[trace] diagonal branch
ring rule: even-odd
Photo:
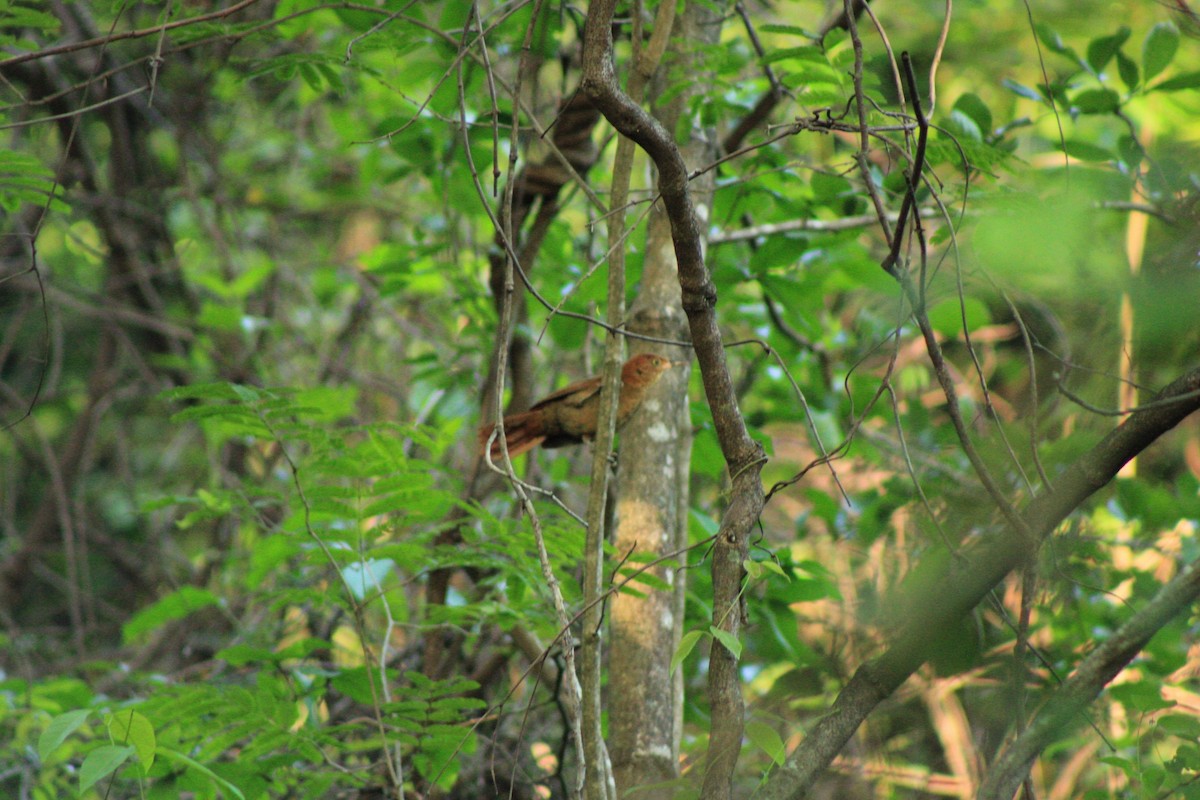
[[[886,605],[909,617],[881,656],[859,668],[826,715],[814,727],[757,796],[763,800],[801,797],[840,751],[868,714],[895,690],[925,661],[928,653],[1013,569],[1025,561],[1068,515],[1115,477],[1119,468],[1200,407],[1200,368],[1196,368],[1171,383],[1157,395],[1154,402],[1133,414],[1082,457],[1065,469],[1052,489],[1030,501],[1019,515],[1034,537],[1030,541],[1007,527],[980,538],[953,560],[945,551],[921,562],[899,596]]]
[[[1081,713],[1141,650],[1155,633],[1177,615],[1190,608],[1200,594],[1200,562],[1193,562],[1190,566],[1163,587],[1152,601],[1118,628],[1113,635],[1089,654],[1040,711],[1030,726],[1007,748],[996,762],[978,794],[979,800],[1001,800],[1012,797],[1027,775],[1033,760],[1067,728],[1074,722],[1085,719]]]

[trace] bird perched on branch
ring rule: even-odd
[[[597,426],[602,376],[593,376],[553,392],[533,405],[528,411],[504,416],[504,428],[510,457],[515,457],[540,444],[547,449],[577,444],[595,437]],[[646,392],[673,363],[662,356],[648,353],[634,356],[622,366],[620,392],[616,424],[619,428],[630,418],[642,401]],[[495,426],[491,424],[479,428],[480,452],[485,448]],[[495,460],[501,458],[501,444],[498,436],[491,444],[491,457]]]

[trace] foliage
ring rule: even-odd
[[[186,8],[7,4],[0,12],[6,145],[0,149],[3,412],[0,578],[0,790],[18,797],[369,797],[374,790],[454,797],[569,794],[576,763],[564,674],[581,639],[586,455],[550,450],[519,463],[530,505],[515,501],[474,458],[481,392],[498,348],[497,266],[506,224],[523,256],[528,283],[545,304],[520,296],[513,342],[534,349],[538,391],[594,371],[602,335],[584,320],[604,317],[607,209],[588,198],[611,185],[610,128],[587,134],[602,153],[596,167],[542,195],[537,181],[562,169],[553,154],[560,102],[575,90],[584,11],[566,4],[325,4],[289,0]],[[937,65],[923,180],[912,186],[915,100],[867,17],[819,31],[820,4],[800,2],[729,15],[719,45],[672,43],[653,103],[685,102],[675,134],[722,140],[773,91],[780,105],[717,163],[688,165],[716,175],[706,254],[741,415],[770,458],[762,470],[768,501],[742,565],[743,635],[723,629],[708,567],[732,484],[699,372],[692,372],[688,551],[663,560],[607,549],[611,591],[641,598],[673,590],[667,573],[686,576],[686,611],[669,667],[683,682],[681,792],[697,792],[714,711],[706,686],[715,647],[736,657],[747,718],[733,792],[742,797],[770,783],[859,668],[925,611],[901,602],[920,565],[947,564],[1009,523],[977,475],[986,469],[1015,509],[1042,495],[1120,420],[1121,414],[1196,364],[1200,286],[1195,119],[1200,79],[1195,16],[1147,3],[1114,22],[1094,2],[1026,15],[988,2],[955,11],[943,54],[931,4],[873,8],[896,51],[911,51],[924,97]],[[1095,643],[1114,639],[1129,617],[1198,557],[1200,435],[1192,418],[1069,516],[1035,555],[924,655],[926,664],[876,712],[823,780],[838,796],[969,794]],[[1198,796],[1195,618],[1185,610],[1163,626],[1088,713],[1093,727],[1063,730],[1038,761],[1039,796]],[[911,194],[921,223],[902,253],[921,303],[879,265],[888,251],[876,209],[894,214]],[[638,179],[627,242],[631,302],[647,258],[653,183]],[[532,225],[500,209],[523,174]],[[957,431],[930,339],[939,344],[966,431]],[[629,74],[631,30],[617,30],[617,71]],[[530,400],[529,373],[515,372],[512,393]],[[550,578],[556,579],[571,628],[565,631]],[[698,54],[708,75],[684,70]]]

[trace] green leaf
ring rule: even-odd
[[[1145,156],[1145,152],[1140,143],[1132,136],[1125,135],[1120,137],[1117,142],[1117,149],[1120,155],[1121,162],[1131,169],[1135,169],[1141,162]]]
[[[973,119],[956,108],[951,113],[950,117],[951,125],[947,126],[950,133],[958,135],[960,141],[964,139],[975,142],[983,142],[984,132]]]
[[[789,602],[807,602],[830,598],[840,599],[835,585],[828,579],[797,576],[791,585],[781,593]]]
[[[1165,488],[1153,485],[1145,481],[1122,478],[1116,481],[1116,498],[1126,518],[1140,520],[1146,528],[1153,530],[1167,529],[1174,526],[1184,515],[1178,497]]]
[[[990,322],[990,317],[986,305],[980,300],[968,297],[962,304],[956,299],[949,299],[939,303],[929,310],[928,315],[931,326],[939,333],[948,339],[954,339],[960,337],[963,331],[963,320],[965,316],[967,329],[973,331]]]
[[[692,651],[700,640],[708,634],[704,631],[692,630],[683,635],[670,663],[670,672],[673,674],[676,670]]]
[[[184,618],[195,611],[219,603],[218,598],[207,590],[191,586],[184,586],[135,614],[122,628],[123,640],[126,644],[132,644],[147,634],[168,622]]]
[[[372,668],[360,667],[343,670],[330,683],[336,690],[358,702],[369,705],[375,702],[375,698],[383,693],[379,681],[379,674]],[[372,688],[372,681],[375,685],[374,692]]]
[[[985,103],[976,95],[972,93],[964,93],[955,102],[953,110],[959,112],[973,121],[984,137],[991,133],[993,126],[993,115]]]
[[[1097,73],[1101,71],[1129,38],[1131,34],[1130,28],[1122,25],[1115,34],[1095,39],[1089,43],[1087,50],[1087,61]]]
[[[67,737],[76,731],[87,719],[91,712],[87,708],[66,712],[53,718],[50,723],[40,735],[38,741],[38,758],[43,762],[47,761]]]
[[[766,24],[759,27],[759,31],[765,33],[776,33],[796,35],[808,39],[815,38],[812,32],[800,27],[781,24]]]
[[[806,314],[813,314],[819,307],[822,297],[810,284],[795,279],[789,275],[779,275],[765,274],[758,278],[765,294],[785,308],[789,318],[797,319],[803,322]]]
[[[787,236],[774,236],[769,238],[753,251],[750,258],[749,265],[750,271],[756,275],[765,276],[772,270],[783,270],[793,266],[802,258],[807,246],[807,239],[802,237],[794,238]]]
[[[36,28],[43,31],[57,31],[61,26],[61,21],[52,14],[13,3],[4,3],[0,12],[0,25],[4,28]]]
[[[1164,699],[1161,694],[1161,685],[1153,681],[1140,681],[1135,683],[1120,684],[1109,688],[1108,693],[1124,705],[1132,713],[1144,713],[1174,707],[1176,702]]]
[[[1190,715],[1171,714],[1161,717],[1158,721],[1159,728],[1173,735],[1194,741],[1200,740],[1200,720]]]
[[[1176,26],[1171,22],[1163,22],[1154,26],[1147,35],[1143,43],[1143,62],[1144,80],[1149,81],[1160,73],[1171,63],[1178,49],[1180,35]]]
[[[1065,44],[1060,35],[1046,24],[1042,23],[1036,26],[1037,36],[1048,49],[1073,61],[1080,66],[1086,66],[1086,64],[1071,47]]]
[[[810,179],[810,184],[814,199],[823,204],[829,204],[836,200],[841,200],[854,193],[854,188],[850,181],[840,175],[815,170]]]
[[[1099,759],[1100,762],[1120,769],[1128,776],[1135,779],[1139,779],[1139,771],[1136,764],[1131,760],[1115,756],[1104,756]]]
[[[1136,63],[1122,52],[1118,51],[1116,55],[1118,71],[1122,81],[1130,91],[1135,90],[1139,83],[1139,69]]]
[[[232,384],[225,382],[213,382],[191,384],[161,392],[158,396],[161,400],[176,402],[187,400],[233,400],[237,397]]]
[[[1006,78],[1001,81],[1001,84],[1015,94],[1021,97],[1038,102],[1044,102],[1045,99],[1041,93],[1034,89]]]
[[[715,536],[719,529],[719,523],[709,515],[692,506],[689,510],[689,538],[694,542]]]
[[[241,329],[245,316],[237,306],[221,302],[204,301],[196,318],[197,325],[216,331],[235,332]]]
[[[828,65],[828,59],[821,48],[809,45],[768,51],[762,61],[767,64],[789,59],[814,63]]]
[[[214,783],[222,787],[226,793],[242,800],[245,800],[245,796],[237,787],[220,777],[205,765],[175,750],[161,747],[157,752],[167,760],[179,763],[207,777]]]
[[[734,656],[735,660],[740,659],[742,648],[742,643],[732,634],[715,626],[710,626],[709,632]]]
[[[813,81],[801,73],[800,75],[787,75],[782,82],[790,88],[794,88],[801,93],[804,103],[812,107],[831,107],[844,105],[849,93],[841,84],[817,80]]]
[[[79,778],[80,782],[80,794],[84,793],[99,781],[111,774],[116,770],[136,752],[132,746],[102,745],[89,753],[84,760],[80,768]]]
[[[752,720],[745,724],[745,734],[748,740],[761,749],[778,765],[783,765],[786,758],[786,749],[782,739],[774,728],[760,721]]]
[[[276,663],[279,659],[275,653],[268,649],[243,644],[239,644],[218,651],[215,655],[215,659],[222,660],[235,667],[253,663]]]
[[[815,581],[823,582],[825,588],[822,597],[829,597],[839,600],[843,599],[832,572],[817,560],[805,559],[794,564],[794,570],[798,573],[803,573],[809,576]]]
[[[109,716],[106,721],[110,737],[116,744],[133,746],[142,770],[148,771],[154,762],[156,747],[156,737],[153,725],[145,716],[134,710],[130,709],[120,711]]]
[[[456,727],[434,725],[425,728],[419,741],[419,749],[413,755],[413,762],[419,773],[433,782],[445,792],[449,792],[456,781],[463,764],[462,755],[472,753],[477,747],[477,738],[473,732],[464,733]]]
[[[1089,143],[1077,141],[1069,141],[1060,147],[1069,155],[1082,161],[1093,162],[1103,162],[1114,159],[1114,154],[1103,148]]]
[[[1072,100],[1072,107],[1085,114],[1112,113],[1120,107],[1120,99],[1117,93],[1109,89],[1090,89],[1077,93]]]
[[[1200,88],[1200,71],[1181,74],[1169,79],[1163,81],[1152,88],[1156,91],[1175,91]]]
[[[313,420],[333,421],[351,416],[355,411],[359,396],[359,388],[353,385],[321,386],[306,388],[296,392],[294,399],[296,403],[310,408]]]
[[[53,172],[46,168],[35,156],[0,147],[0,208],[11,213],[16,212],[25,203],[41,206],[45,204],[47,197],[51,197],[51,206],[56,210],[64,210],[68,208],[61,200],[62,188],[56,184]]]
[[[755,581],[761,576],[763,569],[759,562],[756,562],[751,559],[745,559],[742,563],[748,580]]]
[[[774,559],[768,558],[761,561],[755,561],[751,559],[747,559],[743,561],[743,566],[747,571],[749,575],[752,567],[757,574],[753,577],[760,577],[764,571],[773,572],[788,581],[792,578]]]

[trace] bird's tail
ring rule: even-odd
[[[541,428],[541,416],[539,412],[533,411],[510,415],[504,417],[504,429],[509,455],[512,459],[544,442],[546,437]],[[494,429],[494,424],[488,424],[479,428],[479,450],[481,454]],[[491,444],[491,457],[494,462],[501,458],[501,444],[498,436]]]

